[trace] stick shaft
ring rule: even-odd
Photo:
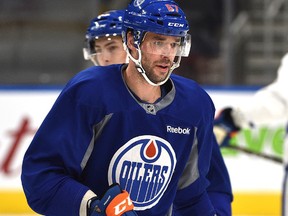
[[[263,158],[279,163],[283,163],[283,160],[279,157],[268,155],[264,153],[262,153],[256,152],[240,146],[228,145],[229,146],[224,146],[231,149],[233,149],[249,154],[257,156]]]

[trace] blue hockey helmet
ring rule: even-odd
[[[175,68],[179,67],[182,56],[188,56],[190,51],[191,43],[191,38],[188,33],[189,29],[189,25],[185,15],[183,11],[174,0],[132,0],[125,11],[123,22],[123,28],[122,35],[126,51],[129,57],[136,65],[137,70],[143,75],[147,82],[153,85],[160,85],[167,81],[171,73]],[[177,53],[178,59],[176,63],[174,63],[170,70],[169,76],[167,76],[167,79],[160,83],[155,84],[151,82],[145,74],[145,71],[142,65],[141,60],[141,51],[140,46],[147,32],[150,32],[163,35],[179,37],[181,38],[181,43],[179,49]],[[135,59],[130,53],[129,49],[127,47],[127,34],[130,30],[133,33],[134,45],[138,51],[139,55],[139,60]]]
[[[92,38],[106,36],[111,35],[115,36],[117,35],[121,35],[122,29],[122,21],[124,14],[124,10],[110,10],[92,19],[86,33],[86,38]]]
[[[173,36],[182,37],[186,37],[189,29],[189,25],[185,15],[181,8],[172,0],[133,0],[128,6],[125,12],[123,20],[123,31],[126,35],[128,28],[133,30],[135,44],[140,44],[146,32],[152,32],[158,34]],[[124,35],[124,42],[126,42],[126,36]]]
[[[105,37],[110,38],[108,37],[120,36],[121,38],[122,30],[122,25],[124,13],[124,10],[111,10],[99,15],[90,21],[90,25],[87,29],[85,37],[85,46],[83,50],[85,60],[86,59],[87,60],[91,59],[91,55],[95,54],[95,40],[99,39],[101,37]]]

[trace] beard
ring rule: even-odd
[[[154,83],[158,83],[163,81],[166,79],[169,74],[170,68],[171,70],[172,63],[169,58],[164,58],[164,59],[153,62],[150,61],[149,56],[145,55],[142,55],[142,67],[144,68],[146,76],[147,76],[150,81]],[[167,68],[167,72],[164,74],[162,74],[158,75],[155,70],[155,69],[157,65],[169,65]]]

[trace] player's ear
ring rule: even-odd
[[[131,50],[135,50],[134,41],[133,35],[131,31],[128,31],[127,34],[127,47]]]
[[[130,53],[133,57],[137,59],[138,57],[138,53],[136,48],[134,44],[134,42],[133,33],[130,31],[128,31],[127,34],[127,48],[128,48]]]

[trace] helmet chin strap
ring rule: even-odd
[[[138,60],[133,57],[130,53],[129,50],[125,44],[125,46],[128,57],[135,63],[137,71],[141,73],[144,78],[150,85],[155,86],[159,86],[165,83],[169,78],[173,70],[179,67],[180,66],[181,56],[179,56],[176,62],[173,62],[173,64],[168,73],[166,77],[163,81],[156,83],[153,82],[147,77],[146,72],[142,65],[141,60],[142,60],[142,56],[140,48],[138,44],[137,45],[137,51],[139,56]]]

